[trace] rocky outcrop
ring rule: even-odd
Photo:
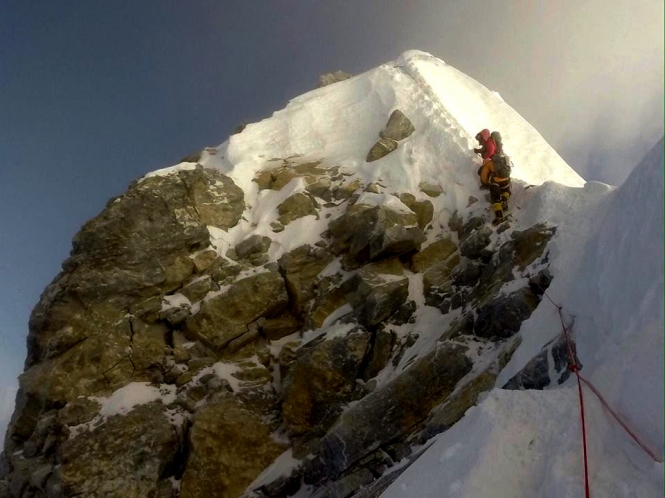
[[[292,433],[297,434],[311,431],[315,428],[328,425],[339,412],[340,405],[349,399],[355,386],[355,380],[358,376],[362,361],[367,351],[370,338],[368,333],[360,329],[353,329],[343,337],[326,340],[316,339],[300,348],[284,382],[284,393],[283,416],[285,424]]]
[[[380,132],[380,140],[375,143],[371,148],[366,158],[366,162],[372,162],[384,157],[398,148],[398,142],[407,138],[415,131],[415,128],[409,119],[405,116],[403,112],[397,109],[392,112],[386,125]]]
[[[315,296],[318,275],[329,265],[334,257],[324,249],[306,245],[295,249],[281,257],[279,261],[280,270],[284,277],[289,298],[290,310],[294,316],[300,316],[304,310],[305,304]]]
[[[380,159],[384,157],[392,152],[397,149],[399,144],[396,140],[389,138],[381,138],[371,147],[366,158],[366,162],[372,162]]]
[[[471,370],[471,362],[463,353],[464,348],[450,344],[443,344],[421,359],[383,388],[372,393],[347,410],[321,441],[319,456],[308,462],[305,475],[306,482],[319,483],[327,479],[333,479],[381,445],[403,434],[428,415],[431,409],[436,406],[453,391],[458,381]]]
[[[284,310],[288,303],[288,297],[284,281],[280,274],[272,272],[265,272],[238,281],[234,284],[224,293],[209,299],[202,304],[199,312],[187,320],[186,325],[187,331],[194,337],[215,350],[220,352],[233,340],[248,332],[248,325],[261,317],[275,315]]]
[[[318,86],[319,88],[333,84],[338,82],[343,81],[352,77],[352,75],[348,73],[341,70],[336,71],[331,73],[324,74],[319,77],[319,82]]]
[[[287,225],[291,222],[299,218],[310,215],[317,215],[317,202],[310,196],[303,193],[296,193],[288,198],[281,204],[278,207],[278,211],[280,215],[278,220],[283,225]]]
[[[365,326],[370,327],[376,325],[390,317],[408,298],[408,279],[404,276],[401,264],[397,258],[390,259],[366,265],[358,271],[353,286],[355,290],[349,296],[349,300],[357,313],[358,321]]]
[[[500,234],[480,217],[464,220],[464,212],[452,215],[447,229],[438,224],[440,202],[425,198],[444,194],[437,185],[419,184],[424,193],[392,192],[382,177],[365,186],[358,177],[336,166],[296,157],[269,160],[253,180],[259,190],[289,188],[289,196],[279,194],[278,221],[269,220],[276,232],[303,216],[321,216],[312,244],[293,248],[289,240],[245,231],[254,221],[246,212],[244,224],[228,236],[236,245],[210,244],[209,226],[228,231],[241,220],[245,207],[243,193],[227,176],[192,165],[137,181],[77,234],[71,259],[44,293],[31,318],[27,368],[23,375],[0,469],[0,488],[13,497],[68,496],[249,497],[247,487],[279,456],[300,459],[291,475],[260,483],[262,496],[281,497],[296,493],[306,482],[311,496],[349,496],[365,486],[364,497],[384,487],[387,468],[418,457],[413,448],[454,424],[494,382],[516,347],[522,322],[536,309],[552,279],[547,269],[547,244],[555,230],[545,224]],[[540,388],[565,377],[567,360],[560,343],[549,346],[505,386],[509,388]],[[381,134],[383,140],[405,140],[414,130],[408,119],[396,110]],[[438,311],[421,307],[422,300],[442,313],[456,312],[447,330],[433,328]],[[151,393],[147,399],[134,399],[130,390],[139,385]],[[133,401],[115,412],[108,407],[128,401]],[[474,360],[481,350],[486,364]]]
[[[60,489],[64,496],[81,496],[98,497],[113,496],[140,497],[155,493],[159,479],[183,450],[183,431],[172,425],[162,403],[156,402],[138,407],[126,415],[115,415],[97,428],[65,441],[59,449],[61,464],[47,481],[50,489],[54,491]]]
[[[202,498],[214,496],[222,498],[235,498],[241,496],[247,486],[278,456],[286,449],[286,445],[276,441],[271,435],[273,429],[262,417],[240,400],[227,394],[203,408],[196,415],[189,436],[190,453],[182,480],[180,497],[185,498]]]
[[[415,130],[415,128],[411,122],[401,110],[397,109],[392,112],[384,129],[380,133],[380,137],[384,139],[391,139],[399,142],[400,141],[410,136]]]
[[[378,205],[374,206],[363,204],[359,202],[348,208],[344,215],[330,223],[330,232],[333,250],[338,254],[347,252],[356,262],[362,263],[405,254],[417,251],[424,240],[423,232],[418,226],[418,216],[400,202],[401,206]]]

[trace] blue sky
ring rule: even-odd
[[[186,154],[223,142],[238,122],[258,120],[285,106],[288,100],[316,86],[318,75],[340,69],[356,74],[397,57],[404,50],[415,48],[428,51],[497,91],[538,130],[583,177],[619,185],[643,155],[663,134],[663,4],[662,0],[624,1],[492,2],[476,0],[461,2],[362,0],[357,2],[215,1],[104,2],[3,0],[0,9],[0,224],[2,236],[0,243],[0,386],[13,383],[22,368],[29,313],[43,289],[57,273],[71,246],[71,239],[85,221],[98,213],[110,197],[122,193],[131,181],[148,171],[170,165]]]

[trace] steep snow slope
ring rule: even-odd
[[[640,437],[662,456],[663,447],[663,146],[662,138],[621,187],[605,197],[592,211],[578,211],[559,227],[566,242],[551,268],[555,278],[548,293],[561,304],[571,319],[581,361],[584,365],[583,374],[601,390],[612,406],[627,419]],[[459,424],[444,434],[382,495],[389,498],[407,496],[502,497],[533,496],[554,497],[583,496],[583,483],[579,412],[575,379],[571,379],[560,388],[539,392],[493,391],[481,405],[471,409]],[[597,497],[662,496],[663,466],[652,461],[615,423],[589,391],[585,392],[592,494]],[[522,327],[523,344],[497,382],[497,387],[516,372],[546,341],[560,332],[556,310],[545,301]],[[557,211],[550,206],[576,200],[574,190],[550,186],[530,201],[532,214]]]

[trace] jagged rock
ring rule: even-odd
[[[366,265],[359,270],[355,279],[356,290],[349,295],[349,300],[356,311],[359,322],[367,327],[372,327],[392,315],[408,299],[408,279],[403,274],[402,266],[397,258],[390,259]]]
[[[253,255],[266,253],[269,249],[272,241],[269,237],[257,235],[252,235],[236,246],[235,249],[237,255],[239,259],[245,259]]]
[[[163,296],[159,295],[150,298],[131,307],[129,313],[149,323],[153,323],[159,319],[159,314],[162,309]]]
[[[304,320],[304,329],[316,329],[322,327],[326,318],[335,311],[348,303],[347,295],[351,290],[352,285],[346,284],[327,290],[317,297],[306,316]]]
[[[470,218],[465,224],[459,216],[456,220],[451,219],[451,229],[452,229],[458,232],[459,240],[463,242],[473,233],[478,229],[484,225],[485,225],[486,221],[483,217],[478,216]]]
[[[305,182],[309,184],[315,183],[319,179],[335,172],[335,168],[326,169],[318,167],[321,163],[319,161],[303,163],[295,163],[287,159],[282,161],[282,165],[276,168],[269,170],[262,170],[258,172],[253,181],[257,183],[260,190],[267,189],[280,190],[295,178],[304,178]]]
[[[239,280],[230,287],[227,292],[213,297],[203,302],[200,311],[185,321],[187,330],[195,337],[211,348],[221,352],[232,340],[248,331],[247,325],[261,317],[277,313],[284,309],[288,302],[288,297],[283,278],[279,274],[272,272],[266,272]]]
[[[469,207],[477,202],[478,202],[478,200],[477,198],[473,196],[469,196],[468,203],[467,202],[467,207]]]
[[[209,249],[203,251],[192,257],[192,261],[194,265],[195,272],[198,274],[205,272],[213,263],[217,259],[217,255],[216,251]]]
[[[133,368],[138,371],[146,370],[151,367],[159,367],[163,365],[165,358],[166,337],[168,330],[164,324],[147,324],[137,319],[133,319],[131,322],[132,338],[131,336],[132,353],[130,356]]]
[[[415,131],[415,127],[404,113],[398,109],[397,109],[392,112],[384,129],[380,133],[380,137],[383,139],[391,139],[396,141],[400,141],[410,136]]]
[[[272,319],[267,319],[261,326],[261,330],[264,336],[270,341],[277,340],[292,334],[300,329],[301,324],[296,318],[291,315],[286,315],[284,316]]]
[[[273,231],[273,232],[277,233],[282,232],[285,228],[283,224],[278,222],[271,222],[270,225]]]
[[[327,201],[332,201],[333,197],[332,180],[328,177],[321,177],[311,184],[307,185],[306,190],[312,195],[323,199]]]
[[[434,210],[433,205],[430,200],[417,201],[413,194],[401,194],[399,197],[402,202],[417,215],[418,223],[419,227],[424,230],[428,224],[432,221]]]
[[[287,377],[289,370],[295,361],[296,359],[296,353],[300,345],[300,343],[296,341],[292,341],[284,345],[280,351],[277,361],[279,367],[280,377],[282,381]]]
[[[336,200],[343,200],[350,199],[355,192],[363,186],[360,180],[357,179],[350,182],[341,185],[334,189],[333,196]]]
[[[338,254],[348,251],[357,262],[361,263],[409,253],[417,251],[424,240],[424,235],[422,231],[417,225],[417,216],[404,205],[402,210],[387,206],[370,206],[362,204],[357,204],[350,207],[344,215],[330,223],[329,228],[333,244],[333,250]]]
[[[30,399],[40,404],[47,400],[51,403],[65,403],[80,396],[96,394],[109,387],[109,384],[119,384],[131,380],[133,373],[133,368],[129,360],[132,350],[130,341],[131,333],[129,322],[126,318],[113,325],[109,324],[105,334],[90,337],[75,346],[56,358],[48,359],[31,367],[21,375],[19,382],[22,392]],[[15,415],[21,421],[23,408],[17,405]],[[14,432],[10,426],[10,432]]]
[[[326,86],[348,79],[352,77],[352,75],[348,73],[341,70],[330,73],[322,74],[324,75],[319,76],[319,81],[318,88]]]
[[[182,480],[181,498],[206,498],[214,496],[221,498],[235,498],[241,496],[249,484],[278,456],[286,449],[286,445],[276,442],[271,436],[273,428],[266,423],[261,415],[255,412],[240,400],[228,394],[224,394],[215,401],[202,408],[196,413],[189,437],[190,453]]]
[[[523,271],[537,259],[542,256],[548,242],[555,232],[555,228],[542,224],[538,224],[522,232],[513,232],[511,240],[500,247],[497,254],[492,258],[488,265],[484,268],[473,296],[478,306],[482,306],[495,296],[501,286],[505,283],[514,279],[514,270]],[[551,278],[543,275],[543,286],[547,287]],[[535,292],[539,298],[542,292]]]
[[[384,157],[398,148],[398,142],[390,138],[382,138],[374,144],[371,148],[366,158],[366,162],[371,162],[375,161]]]
[[[169,308],[163,310],[159,312],[158,316],[160,320],[167,321],[172,327],[176,327],[183,323],[185,320],[191,316],[191,308],[187,303],[182,305]]]
[[[74,426],[88,422],[94,418],[99,412],[101,405],[97,400],[85,397],[79,397],[66,404],[58,413],[58,420],[61,425],[70,426]]]
[[[213,279],[209,275],[205,275],[184,286],[184,287],[178,291],[187,298],[192,303],[200,301],[210,292],[213,291],[218,290],[219,288]]]
[[[366,381],[376,376],[387,364],[390,358],[396,338],[395,334],[384,330],[378,330],[375,335],[371,350],[371,355],[366,367],[361,377],[362,379]]]
[[[279,260],[280,269],[284,277],[289,298],[289,308],[294,316],[299,317],[303,311],[306,303],[315,296],[316,280],[321,271],[326,268],[334,257],[325,250],[320,248],[315,249],[307,245],[299,247],[284,255]]]
[[[427,195],[431,197],[435,198],[442,194],[443,190],[441,186],[430,183],[425,182],[421,182],[419,185],[420,190]]]
[[[518,332],[523,321],[527,319],[536,308],[541,300],[529,287],[525,287],[506,296],[500,295],[489,301],[486,305],[479,309],[474,327],[474,332],[477,336],[494,340],[508,338]]]
[[[403,325],[407,323],[414,323],[413,315],[417,309],[417,305],[415,301],[411,300],[411,301],[406,302],[398,308],[396,312],[387,320],[387,324],[388,323],[399,326]]]
[[[340,405],[350,397],[355,386],[355,382],[369,343],[369,334],[361,330],[355,330],[342,337],[321,341],[315,340],[301,347],[296,354],[296,359],[283,383],[284,388],[283,419],[290,432],[297,434],[308,432],[320,425],[329,423],[338,413]]]
[[[299,218],[310,215],[318,215],[317,207],[318,206],[315,200],[309,195],[302,193],[296,193],[288,198],[278,206],[278,211],[280,215],[279,222],[284,225],[288,225],[292,221]]]
[[[242,270],[242,266],[231,262],[222,257],[217,257],[206,271],[210,275],[215,282],[221,285],[228,284],[230,280],[238,275]]]
[[[567,380],[571,373],[569,367],[572,365],[570,353],[564,336],[562,335],[556,339],[551,341],[542,348],[541,352],[531,360],[514,376],[502,387],[502,389],[515,390],[527,390],[532,389],[541,390],[548,386],[554,381],[557,385],[561,384]],[[576,344],[571,339],[570,343],[574,361],[578,367],[582,367],[576,355]],[[549,356],[553,357],[554,365],[550,365]],[[551,378],[551,373],[555,374],[557,378]]]
[[[450,428],[463,417],[467,410],[476,404],[481,393],[491,390],[494,386],[496,379],[501,371],[508,363],[521,342],[518,338],[505,346],[499,357],[473,379],[459,389],[457,393],[436,409],[432,413],[425,424],[425,428],[420,433],[416,439],[415,443],[423,443],[438,434]]]
[[[492,233],[492,229],[488,226],[483,226],[465,239],[460,246],[460,253],[465,257],[472,259],[482,258],[487,256],[485,249],[490,243]]]
[[[411,266],[413,271],[417,273],[424,272],[434,265],[443,262],[457,250],[457,247],[454,242],[448,238],[443,238],[432,243],[417,253],[413,256]]]
[[[482,261],[474,260],[466,260],[463,264],[456,268],[453,274],[453,285],[459,287],[471,287],[475,286],[483,272],[485,265]]]
[[[48,341],[46,349],[46,358],[52,358],[58,356],[84,340],[87,337],[86,330],[81,328],[76,328],[70,325],[66,325],[55,333],[52,338]]]
[[[42,452],[45,443],[47,438],[53,431],[57,416],[57,410],[52,410],[41,414],[39,419],[31,436],[25,443],[23,447],[23,457],[31,458]]]
[[[452,273],[460,261],[459,255],[455,255],[445,260],[435,264],[426,271],[423,276],[424,295],[426,299],[426,303],[431,306],[439,306],[443,298],[451,295],[452,283]]]
[[[418,334],[406,334],[408,335],[396,344],[396,349],[397,351],[393,358],[392,363],[394,367],[397,367],[402,359],[407,350],[415,344],[419,336]]]
[[[68,325],[74,328],[76,338],[104,332],[107,324],[118,320],[117,315],[139,301],[177,288],[195,269],[188,254],[209,245],[208,224],[226,230],[236,224],[244,209],[243,192],[227,177],[215,170],[198,167],[193,170],[182,170],[170,175],[149,177],[132,184],[127,192],[108,204],[102,213],[85,224],[74,238],[71,256],[63,265],[64,270],[45,291],[31,317],[27,366],[44,359],[48,342],[57,331]]]
[[[232,354],[238,351],[245,346],[255,340],[259,337],[259,330],[249,330],[249,331],[236,338],[229,342],[227,349],[228,353]]]
[[[356,472],[344,477],[320,490],[313,494],[311,498],[344,498],[353,496],[356,491],[369,484],[374,480],[374,476],[370,470],[366,469],[361,469]]]
[[[161,402],[154,402],[137,407],[126,415],[116,415],[108,418],[106,422],[90,431],[84,432],[63,442],[59,450],[59,454],[62,464],[56,471],[59,483],[65,496],[113,497],[126,498],[147,496],[156,490],[157,482],[164,473],[180,456],[182,449],[181,433],[169,420]]]
[[[334,478],[383,444],[405,433],[419,422],[425,419],[432,409],[446,399],[453,391],[458,381],[470,371],[472,366],[465,353],[467,349],[459,345],[441,344],[429,354],[419,359],[408,369],[382,388],[376,390],[345,411],[338,421],[322,439],[318,456],[306,463],[305,482],[315,483]]]
[[[180,346],[176,346],[173,350],[174,361],[177,363],[184,363],[188,362],[191,358],[189,351],[185,348]]]

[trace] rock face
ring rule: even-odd
[[[222,351],[232,340],[248,332],[248,325],[261,317],[277,314],[286,308],[288,297],[283,279],[279,274],[272,272],[266,272],[240,280],[234,284],[223,294],[214,297],[204,302],[199,312],[187,320],[187,331],[208,346],[218,351]]]
[[[428,415],[431,409],[437,405],[451,393],[458,381],[471,370],[471,362],[463,353],[459,346],[443,345],[422,359],[382,389],[374,392],[346,411],[338,422],[321,441],[321,450],[319,458],[311,461],[305,479],[315,482],[336,477],[342,472],[384,443],[404,433]]]
[[[370,338],[367,332],[359,330],[350,332],[344,337],[305,345],[298,351],[295,361],[284,382],[284,396],[283,415],[285,423],[291,432],[297,434],[310,431],[327,422],[338,413],[339,405],[349,399],[355,385],[355,380],[358,376],[361,364],[367,350]]]
[[[296,157],[268,159],[253,179],[261,197],[271,199],[269,226],[281,236],[267,237],[260,210],[245,204],[243,191],[221,173],[192,164],[139,180],[76,234],[72,255],[43,294],[31,317],[27,361],[0,464],[0,497],[229,497],[284,497],[299,493],[319,497],[376,496],[397,473],[387,469],[417,459],[415,448],[455,424],[493,383],[517,347],[521,325],[539,304],[550,282],[547,246],[556,229],[543,224],[499,234],[471,209],[453,215],[445,228],[440,196],[445,194],[439,186],[421,182],[409,192],[394,192],[382,177],[365,186],[359,176],[321,159]],[[550,344],[504,387],[512,389],[539,389],[565,378],[569,359],[560,341]],[[389,149],[415,132],[409,119],[396,109],[380,134]],[[277,460],[293,463],[291,476],[262,473]],[[301,246],[290,238],[302,227],[314,231]],[[211,240],[212,227],[229,233]]]
[[[189,437],[190,455],[182,481],[181,498],[201,498],[215,496],[222,498],[233,498],[241,496],[247,486],[278,456],[286,449],[285,445],[277,442],[271,438],[272,429],[256,414],[231,395],[226,395],[197,412]]]
[[[80,495],[94,497],[114,496],[141,497],[154,493],[157,487],[156,483],[168,466],[172,464],[184,447],[182,439],[184,433],[177,431],[167,418],[163,404],[157,402],[138,407],[127,415],[115,415],[98,428],[65,442],[59,451],[62,464],[49,480],[52,489],[60,488],[65,497]]]
[[[347,251],[356,261],[362,263],[405,254],[418,250],[424,240],[423,232],[418,226],[418,216],[410,210],[400,211],[388,206],[372,206],[357,204],[350,207],[344,215],[330,224],[330,231],[333,243],[333,249],[339,254]]]
[[[349,295],[349,300],[357,313],[359,322],[367,327],[371,327],[380,323],[392,315],[408,299],[408,280],[404,275],[400,262],[397,258],[393,258],[364,266],[358,271],[354,285],[356,290]]]

